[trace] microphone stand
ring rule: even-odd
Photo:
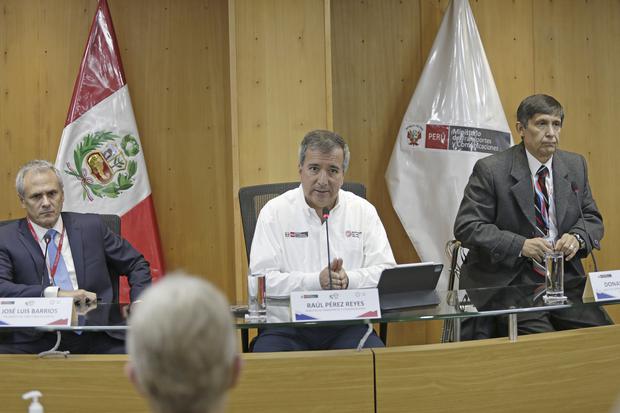
[[[67,358],[70,353],[69,351],[59,351],[58,348],[59,348],[62,336],[60,331],[56,331],[56,335],[57,337],[55,345],[49,350],[38,353],[38,357],[43,358],[51,356],[61,356]],[[51,241],[51,235],[45,234],[43,238],[45,243],[44,260],[44,270],[41,278],[41,282],[42,290],[44,285],[44,281],[48,267],[47,260],[49,245]],[[43,296],[43,289],[42,294]]]
[[[333,289],[331,271],[331,260],[330,256],[329,239],[328,223],[329,217],[329,210],[326,206],[323,209],[323,216],[326,228],[327,251],[328,266],[327,266],[329,278],[329,289],[331,290]]]

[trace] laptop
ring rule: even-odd
[[[440,303],[440,299],[435,290],[443,268],[443,264],[429,262],[398,265],[392,268],[386,269],[382,272],[378,285],[378,290],[381,310],[386,311],[418,307],[433,306]]]

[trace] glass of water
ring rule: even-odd
[[[253,272],[248,275],[248,308],[249,318],[261,320],[266,318],[266,276],[265,272]]]
[[[545,280],[546,278],[546,290],[544,298],[545,303],[550,304],[560,304],[565,303],[567,299],[564,293],[564,257],[562,251],[554,251],[545,253],[544,258],[546,273]]]

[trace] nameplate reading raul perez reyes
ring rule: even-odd
[[[305,322],[310,321],[328,321],[362,319],[375,319],[381,317],[378,294],[377,288],[371,289],[333,290],[309,291],[304,291],[292,292],[290,296],[291,312],[293,321]]]

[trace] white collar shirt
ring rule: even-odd
[[[555,203],[554,198],[553,171],[552,165],[553,159],[553,155],[544,165],[546,166],[549,172],[545,179],[545,182],[549,198],[549,232],[547,236],[539,233],[539,237],[548,239],[554,243],[558,238],[558,234]],[[526,153],[529,167],[531,173],[532,187],[533,189],[535,187],[537,178],[536,175],[539,168],[544,164],[539,161],[526,149]],[[534,195],[532,195],[532,203],[534,203]]]
[[[76,272],[67,232],[65,230],[64,234],[61,254],[66,266],[74,290],[79,288],[78,287]],[[48,230],[29,220],[34,230],[37,237],[37,240],[44,256],[45,256],[46,243],[45,242],[44,237]],[[56,297],[59,288],[52,285],[44,290],[44,297]],[[60,234],[62,234],[64,224],[61,216],[60,216],[53,228]],[[55,257],[51,257],[48,250],[46,265],[48,276]],[[60,237],[56,236],[54,240],[57,247],[60,243]],[[49,281],[51,285],[53,281],[50,276]]]
[[[288,297],[291,291],[305,291],[320,290],[319,273],[328,266],[326,224],[329,229],[330,259],[343,258],[343,267],[349,277],[349,289],[376,287],[383,269],[394,266],[395,260],[384,228],[374,207],[364,199],[350,192],[339,190],[337,203],[331,211],[327,224],[322,222],[314,209],[307,204],[301,186],[271,200],[264,206],[259,215],[252,243],[250,258],[250,269],[251,273],[262,272],[266,274],[266,292],[269,297]]]

